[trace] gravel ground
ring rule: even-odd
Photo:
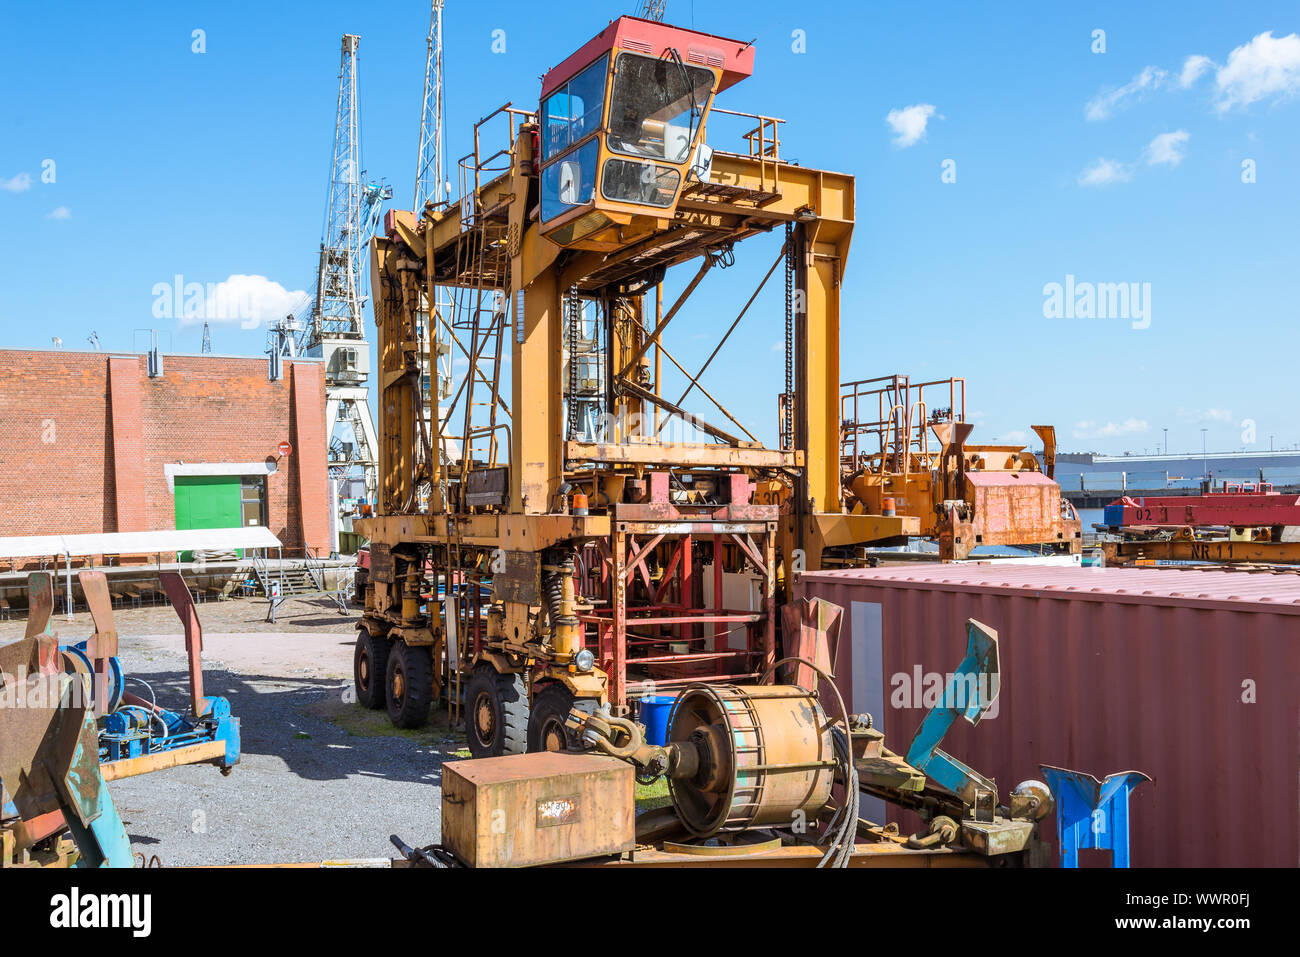
[[[397,731],[385,715],[342,700],[345,687],[350,689],[355,615],[341,616],[330,603],[294,602],[275,625],[264,624],[265,601],[235,600],[198,606],[204,629],[205,694],[226,696],[241,722],[242,760],[227,777],[210,765],[178,767],[111,783],[110,787],[135,850],[168,865],[285,863],[396,856],[388,835],[396,834],[417,847],[440,839],[441,762],[465,756],[463,734],[449,730],[442,712],[434,712],[435,721],[420,731]],[[121,657],[127,675],[148,681],[159,703],[183,711],[188,697],[187,662],[180,623],[169,606],[116,612]],[[65,641],[78,641],[93,629],[83,613],[70,623],[56,617],[55,625]],[[0,627],[3,639],[21,636],[22,624],[5,622]],[[128,682],[128,689],[147,697],[141,686]]]

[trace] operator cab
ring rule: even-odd
[[[600,250],[620,247],[632,236],[668,228],[685,181],[708,179],[712,151],[704,144],[704,128],[713,95],[752,74],[754,48],[747,43],[624,16],[543,77],[540,113],[541,219],[543,235],[563,247]]]

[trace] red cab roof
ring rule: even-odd
[[[627,49],[657,57],[662,56],[671,48],[675,48],[685,63],[719,68],[723,71],[719,91],[728,88],[753,73],[754,49],[753,44],[625,15],[613,21],[599,34],[543,76],[541,95],[543,99],[603,54],[616,47]]]

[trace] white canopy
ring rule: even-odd
[[[150,554],[202,550],[225,550],[243,548],[281,548],[281,541],[263,525],[216,529],[166,530],[128,532],[33,536],[0,537],[0,558],[137,554]]]

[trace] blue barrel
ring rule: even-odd
[[[646,742],[653,745],[663,746],[667,743],[668,721],[672,707],[676,700],[677,695],[645,695],[640,700],[640,718],[646,729]]]

